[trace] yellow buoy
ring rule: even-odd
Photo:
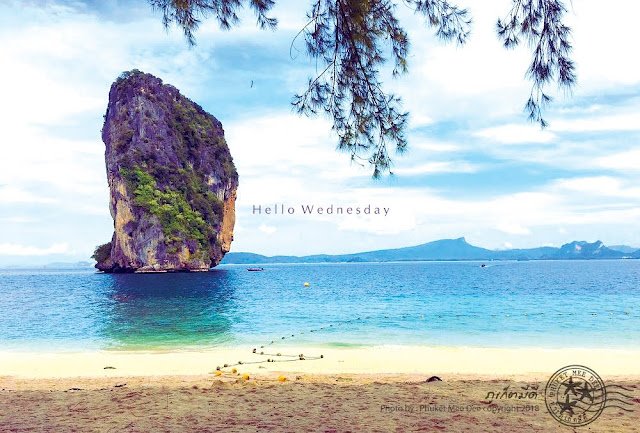
[[[235,368],[233,368],[232,371],[233,374],[237,373],[237,369]]]
[[[242,376],[244,380],[249,380],[250,376],[248,373],[244,373],[246,374],[242,374],[244,375]]]
[[[278,377],[278,381],[281,382],[282,382],[286,381],[286,377],[282,375]]]
[[[221,376],[222,374],[222,372],[218,370],[218,371],[215,372],[215,376]]]
[[[305,282],[304,285],[304,287],[308,287],[311,285],[307,282]]]

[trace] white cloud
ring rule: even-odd
[[[526,227],[524,227],[516,223],[505,222],[495,226],[498,230],[508,234],[521,235],[528,235],[532,232]]]
[[[617,114],[604,116],[592,116],[584,118],[565,120],[555,120],[549,129],[552,131],[575,132],[617,131],[636,131],[640,130],[640,113],[621,113]]]
[[[582,197],[587,196],[596,196],[616,198],[621,197],[636,199],[640,198],[640,184],[635,185],[619,178],[608,176],[595,176],[593,177],[580,177],[565,179],[559,179],[555,181],[553,186],[560,190],[566,190],[568,194],[581,193]]]
[[[638,56],[629,55],[629,44],[623,42],[636,40],[636,19],[640,12],[640,4],[623,0],[614,0],[607,2],[606,7],[598,0],[585,0],[580,2],[573,2],[567,15],[567,20],[573,31],[574,56],[576,60],[579,84],[582,91],[591,91],[607,89],[620,84],[626,85],[638,83],[640,79],[637,73],[638,67]]]
[[[408,175],[421,175],[441,173],[472,173],[476,172],[480,169],[479,165],[470,163],[465,161],[439,161],[437,162],[429,162],[414,166],[403,166],[397,169],[393,169],[395,174],[407,176]]]
[[[380,235],[398,235],[413,230],[416,226],[416,215],[411,212],[403,212],[401,207],[394,207],[394,202],[388,202],[388,206],[379,205],[381,213],[380,215],[354,215],[341,218],[337,220],[338,230],[343,231],[350,231],[360,233],[368,233]],[[383,206],[389,210],[388,216],[382,216],[384,213]]]
[[[488,128],[478,131],[473,135],[506,144],[527,143],[548,143],[556,139],[556,135],[547,130],[541,130],[539,126],[532,125],[531,124],[512,124]]]
[[[265,224],[261,224],[258,228],[261,232],[268,234],[272,234],[276,232],[277,230],[277,228],[273,226],[269,226]]]
[[[596,159],[596,163],[602,167],[617,170],[631,170],[636,171],[640,170],[640,150],[633,150],[602,157]]]
[[[423,113],[417,112],[419,113],[409,116],[409,124],[411,128],[418,128],[430,125],[434,123],[433,119]]]
[[[30,217],[20,217],[16,216],[14,217],[4,217],[0,218],[0,222],[18,224],[22,224],[35,223],[39,221],[38,219]]]
[[[411,143],[410,148],[412,152],[415,152],[416,150],[430,152],[439,153],[456,152],[461,150],[462,148],[460,145],[451,143],[443,143],[437,142],[416,140],[412,140]]]
[[[0,189],[0,203],[55,203],[59,200],[49,197],[40,196],[33,193],[14,186],[2,186]]]
[[[56,243],[47,248],[42,248],[31,246],[26,246],[18,244],[2,243],[0,246],[0,255],[15,256],[45,256],[55,254],[62,254],[69,251],[68,244],[64,243]]]

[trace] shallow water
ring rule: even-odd
[[[561,261],[489,262],[483,269],[478,262],[431,262],[264,265],[264,272],[247,272],[246,266],[226,265],[205,273],[155,274],[98,274],[91,271],[0,271],[0,343],[2,350],[189,349],[206,347],[267,344],[284,337],[288,344],[344,347],[381,344],[504,347],[637,347],[640,341],[640,260],[613,260],[609,261]]]

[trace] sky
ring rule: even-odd
[[[509,0],[457,1],[460,6],[468,6],[474,20],[471,38],[463,48],[441,43],[419,18],[399,2],[397,12],[410,38],[409,73],[396,79],[385,77],[384,87],[400,96],[410,116],[407,154],[394,156],[394,176],[373,181],[370,168],[351,164],[348,156],[335,151],[337,141],[328,119],[300,117],[291,110],[292,95],[300,93],[317,66],[304,54],[303,40],[294,38],[305,23],[307,2],[279,0],[272,14],[280,20],[277,32],[259,30],[250,11],[241,14],[242,25],[225,33],[213,20],[203,22],[196,35],[197,47],[189,48],[179,28],[163,29],[160,14],[142,0],[70,1],[42,0],[20,1],[0,1],[0,83],[0,266],[88,260],[95,246],[110,240],[113,230],[101,132],[110,84],[124,71],[136,68],[169,82],[221,121],[240,177],[232,251],[248,251],[267,255],[286,254],[345,253],[408,246],[445,238],[464,237],[473,245],[494,249],[558,246],[576,239],[640,247],[640,62],[633,53],[636,37],[634,18],[640,15],[640,5],[621,0],[572,2],[568,15],[579,82],[570,95],[551,87],[556,100],[545,115],[550,125],[545,131],[527,121],[523,108],[531,87],[524,76],[531,57],[525,46],[505,51],[495,34],[495,21],[508,13]],[[388,208],[388,215],[304,214],[301,206]],[[274,205],[294,208],[293,214],[278,215],[253,212]]]

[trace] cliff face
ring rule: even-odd
[[[218,264],[230,247],[235,219],[235,204],[238,176],[225,140],[221,123],[199,106],[180,94],[175,87],[164,84],[156,77],[135,70],[123,73],[111,87],[102,135],[106,148],[105,154],[107,174],[110,191],[110,209],[114,222],[114,234],[110,243],[98,247],[94,255],[98,269],[108,272],[148,272],[206,270]]]

